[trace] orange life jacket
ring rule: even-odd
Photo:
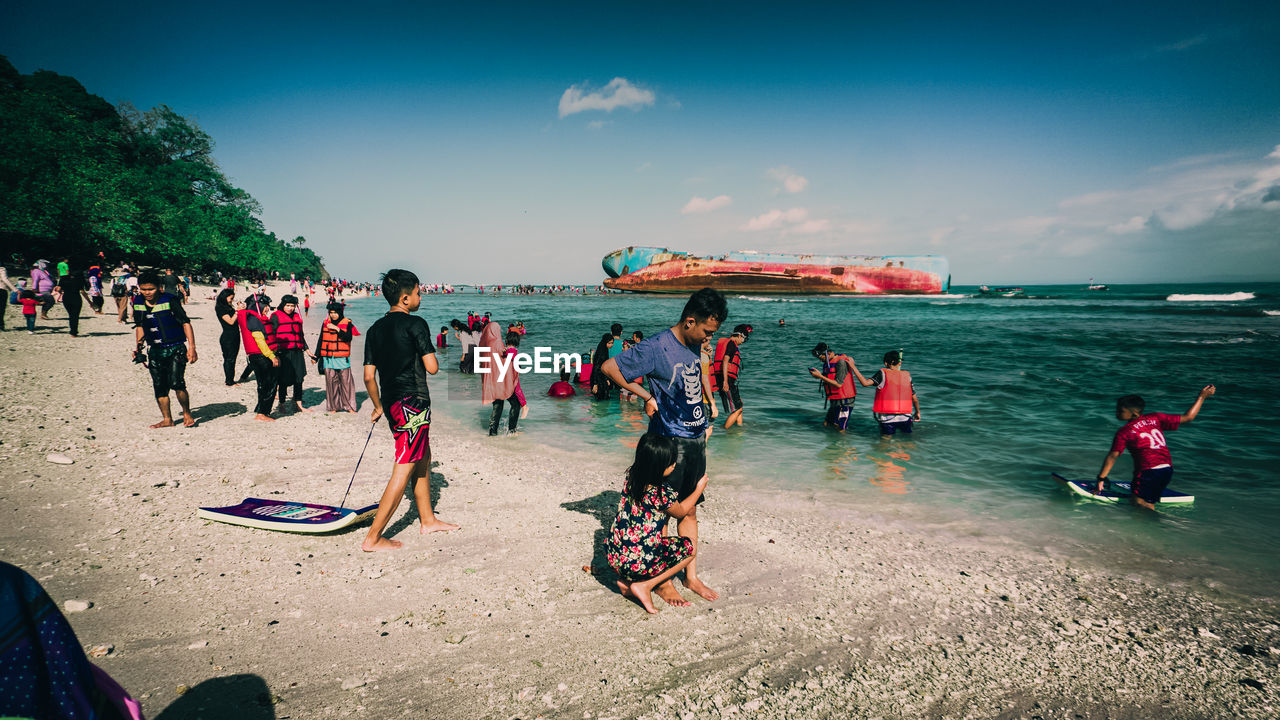
[[[350,357],[350,340],[342,341],[339,336],[339,329],[348,330],[351,323],[349,319],[343,318],[337,325],[333,324],[326,319],[322,328],[319,346],[319,355],[325,357]]]
[[[289,350],[302,349],[306,346],[303,337],[303,325],[301,316],[295,313],[291,316],[277,309],[271,316],[276,325],[275,330],[278,348],[282,350]]]
[[[910,374],[906,371],[884,368],[881,370],[885,379],[883,387],[877,388],[872,409],[874,413],[891,414],[909,414],[913,412],[912,395],[912,386]]]
[[[739,375],[741,363],[741,352],[736,353],[726,364],[725,359],[728,344],[732,338],[725,337],[718,340],[713,358],[710,365],[710,388],[713,392],[719,390],[719,382],[722,370],[724,369],[729,379],[736,379]]]
[[[837,387],[824,382],[827,400],[842,400],[856,397],[856,380],[851,370],[846,375],[842,384]],[[837,355],[834,359],[824,364],[824,375],[829,379],[835,382],[837,375],[837,369],[840,361],[844,360],[852,366],[852,362],[844,355]]]
[[[258,344],[247,326],[247,318],[251,316],[256,317],[262,324],[264,328],[264,335],[270,349],[274,352],[278,345],[273,323],[265,316],[257,312],[245,309],[238,311],[237,322],[241,332],[244,348],[247,355],[255,355],[262,354]]]

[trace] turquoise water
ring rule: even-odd
[[[743,322],[754,325],[740,380],[747,426],[725,432],[718,427],[709,444],[709,471],[716,483],[809,490],[836,503],[965,535],[1026,544],[1063,555],[1081,554],[1170,579],[1271,596],[1280,590],[1280,501],[1277,360],[1280,355],[1280,284],[1137,285],[1090,293],[1079,286],[1028,287],[1026,298],[976,298],[973,288],[955,288],[948,296],[757,298],[730,295],[728,328]],[[1052,469],[1080,478],[1093,477],[1119,424],[1113,415],[1115,397],[1133,392],[1145,396],[1149,410],[1182,413],[1209,381],[1219,388],[1196,421],[1170,435],[1177,489],[1198,496],[1193,507],[1150,513],[1073,499],[1048,478]],[[582,297],[470,295],[425,296],[419,312],[435,329],[471,309],[490,312],[502,323],[522,319],[531,329],[520,350],[531,353],[533,345],[586,354],[614,321],[650,336],[672,325],[685,298],[629,295]],[[868,375],[887,349],[903,348],[921,402],[922,419],[913,438],[881,440],[870,414],[871,393],[861,391],[848,432],[843,435],[822,429],[822,398],[805,368],[815,364],[807,351],[821,340],[850,355]],[[647,421],[636,403],[545,397],[552,375],[526,375],[522,382],[532,405],[517,442],[550,444],[616,458],[620,473]],[[479,377],[458,375],[456,343],[432,382],[434,407],[483,433],[488,417],[479,400]],[[348,313],[363,328],[386,310],[382,299],[355,300]],[[1132,468],[1126,454],[1113,474],[1125,478]]]

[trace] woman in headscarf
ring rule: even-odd
[[[352,337],[360,334],[354,324],[344,317],[344,306],[340,303],[332,302],[327,305],[328,316],[322,325],[316,357],[321,364],[326,380],[326,412],[358,412],[350,358]]]
[[[223,366],[226,386],[233,386],[236,380],[235,371],[235,365],[238,357],[241,339],[238,323],[237,309],[234,304],[235,296],[235,289],[224,289],[218,294],[215,305],[215,313],[221,326],[220,344],[223,358]]]
[[[55,305],[55,300],[52,294],[55,282],[48,270],[49,260],[39,259],[31,270],[29,290],[34,291],[41,304],[41,319],[48,320],[48,311]]]
[[[505,356],[507,349],[502,340],[500,326],[494,322],[489,322],[484,326],[478,346],[487,348],[489,357],[488,362],[489,372],[483,373],[482,390],[482,402],[492,407],[489,429],[489,436],[497,435],[505,400],[511,399],[511,407],[508,418],[508,432],[514,432],[519,419],[521,404],[513,396],[519,378],[513,364],[501,379],[494,360]]]
[[[604,363],[609,357],[609,350],[615,341],[614,336],[610,333],[604,333],[592,356],[591,390],[596,399],[608,399],[610,391],[611,382],[601,369]]]

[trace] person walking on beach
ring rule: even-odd
[[[920,420],[919,405],[911,376],[908,372],[901,369],[903,354],[902,350],[887,351],[883,359],[884,367],[873,374],[871,378],[860,378],[860,383],[865,387],[876,387],[872,410],[882,436],[891,436],[898,432],[910,435],[913,431],[913,423]]]
[[[215,312],[221,327],[219,342],[223,358],[223,365],[225,385],[231,388],[236,382],[235,367],[239,352],[240,344],[240,337],[234,289],[227,288],[220,291],[215,302]]]
[[[352,321],[344,317],[344,306],[335,302],[328,305],[328,316],[323,323],[318,344],[317,355],[326,379],[326,412],[357,412],[355,390],[350,361],[352,337],[360,334]]]
[[[87,272],[88,290],[88,296],[90,305],[95,314],[99,315],[103,315],[104,295],[104,289],[102,281],[102,269],[100,265],[95,264],[90,267]]]
[[[135,298],[133,306],[137,352],[147,347],[147,364],[150,371],[157,404],[162,414],[161,422],[151,425],[151,428],[172,427],[174,423],[170,411],[170,391],[174,392],[181,406],[184,427],[194,427],[196,422],[190,411],[190,400],[185,380],[185,370],[188,363],[194,364],[198,359],[192,325],[185,311],[172,295],[160,291],[161,279],[155,272],[146,272],[139,279],[139,296]]]
[[[255,408],[255,419],[261,421],[275,421],[271,414],[277,390],[276,376],[280,361],[276,353],[277,343],[274,324],[267,314],[270,309],[270,298],[261,294],[254,294],[248,298],[243,309],[239,310],[237,321],[249,368],[253,373],[257,386],[257,402]]]
[[[92,301],[86,291],[83,280],[79,274],[72,274],[68,268],[68,272],[58,278],[58,283],[54,289],[55,293],[61,297],[62,304],[67,313],[71,337],[78,337],[80,315],[83,308],[84,301]],[[65,261],[59,265],[65,265]]]
[[[19,294],[19,300],[28,333],[34,335],[37,311],[38,301],[35,293],[31,290],[27,289],[22,289]]]
[[[1153,509],[1171,480],[1173,472],[1171,455],[1164,432],[1176,430],[1183,424],[1193,421],[1199,413],[1206,398],[1215,394],[1216,388],[1212,383],[1202,388],[1192,406],[1182,415],[1158,413],[1144,414],[1145,402],[1140,395],[1127,395],[1118,399],[1116,405],[1116,418],[1126,423],[1115,435],[1109,452],[1104,459],[1096,480],[1095,494],[1102,492],[1110,472],[1119,456],[1127,449],[1133,454],[1134,464],[1131,496],[1134,503],[1146,509]]]
[[[869,382],[861,375],[855,364],[848,356],[837,353],[825,343],[818,343],[811,352],[814,357],[822,362],[821,372],[816,368],[809,369],[811,375],[820,381],[828,407],[824,421],[824,427],[833,427],[840,432],[845,432],[856,397],[856,382],[866,386]]]
[[[40,303],[40,319],[49,320],[47,313],[54,306],[55,302],[52,294],[55,283],[48,271],[49,260],[39,259],[32,268],[29,280],[28,288],[33,290]]]
[[[5,321],[5,316],[7,312],[7,308],[11,303],[11,293],[16,295],[18,291],[9,278],[7,270],[3,264],[0,264],[0,331],[6,331]],[[17,305],[21,303],[15,299],[12,303]]]
[[[709,425],[703,406],[703,381],[699,349],[703,341],[715,333],[728,315],[727,304],[722,294],[711,288],[703,288],[692,294],[684,307],[676,325],[643,341],[625,353],[604,362],[603,372],[613,382],[644,399],[645,412],[650,416],[649,432],[675,439],[677,450],[676,468],[665,480],[681,503],[699,491],[698,484],[706,473],[706,432]],[[677,530],[680,536],[690,539],[694,554],[685,571],[685,586],[707,600],[716,600],[719,595],[699,578],[697,565],[698,525],[696,505],[705,498],[698,497],[692,510],[678,521]],[[657,587],[658,596],[672,605],[687,605],[669,580]],[[626,379],[643,376],[650,378],[644,387]]]
[[[163,283],[163,291],[178,299],[178,303],[185,303],[188,299],[188,294],[185,287],[180,279],[171,268],[165,270],[165,274],[162,279]]]
[[[746,342],[751,331],[750,325],[737,325],[730,336],[718,340],[710,369],[712,389],[718,392],[727,415],[724,427],[727,430],[735,424],[742,425],[743,408],[737,381],[742,363],[740,346]]]
[[[364,382],[372,406],[371,421],[376,423],[384,414],[384,401],[388,403],[385,413],[395,439],[395,459],[391,475],[380,501],[372,524],[361,546],[366,552],[394,549],[402,546],[401,542],[382,535],[408,484],[412,479],[414,501],[419,514],[421,534],[458,529],[458,525],[439,520],[432,510],[430,488],[430,396],[426,376],[436,374],[439,369],[427,322],[415,314],[421,303],[419,280],[413,272],[393,268],[382,276],[382,291],[391,309],[370,327],[366,335],[364,354]]]
[[[627,471],[623,494],[605,546],[607,561],[619,576],[617,585],[622,595],[635,600],[649,613],[657,614],[650,593],[693,562],[694,552],[692,539],[680,535],[669,537],[664,532],[668,517],[674,517],[679,521],[694,512],[709,478],[705,474],[697,481],[692,492],[683,500],[678,500],[678,493],[666,481],[676,469],[678,449],[676,439],[648,432],[638,441],[634,462]]]
[[[302,403],[303,381],[306,375],[305,353],[308,348],[303,332],[303,318],[297,312],[297,298],[292,295],[286,295],[281,298],[280,306],[272,315],[277,344],[276,351],[279,360],[277,381],[280,413],[285,412],[287,399],[291,387],[293,391],[293,405],[298,412],[310,412]]]

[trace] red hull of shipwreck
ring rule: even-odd
[[[900,266],[833,266],[786,263],[758,263],[711,259],[688,258],[668,260],[604,281],[607,288],[635,292],[670,293],[686,293],[705,287],[711,287],[721,291],[766,294],[934,294],[944,292],[944,279],[933,273]]]

